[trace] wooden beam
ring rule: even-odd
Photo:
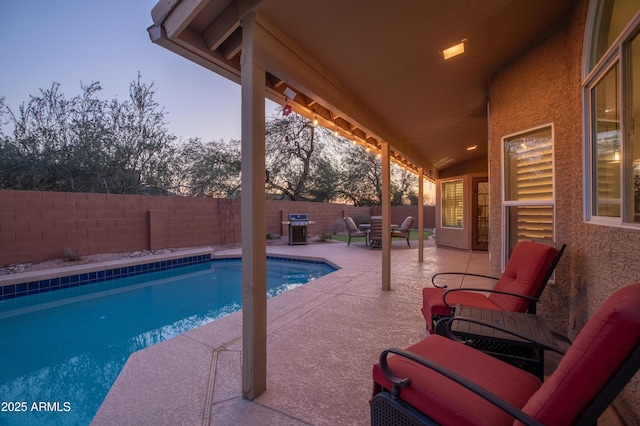
[[[203,38],[209,49],[209,50],[214,51],[224,43],[240,26],[240,21],[236,4],[232,2],[202,33]]]
[[[226,60],[229,60],[237,55],[241,53],[242,47],[242,33],[241,29],[237,29],[229,38],[227,38],[221,46],[222,54]]]
[[[187,27],[195,17],[207,4],[209,0],[182,0],[173,8],[162,24],[166,32],[167,37],[171,39],[178,37]]]

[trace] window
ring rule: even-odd
[[[546,126],[503,138],[503,164],[504,168],[503,197],[503,229],[505,233],[503,246],[505,250],[503,258],[506,262],[515,245],[520,241],[535,238],[553,239],[554,223],[554,190],[553,181],[554,175],[553,152],[553,130],[551,125]]]
[[[442,210],[442,227],[457,228],[463,228],[463,184],[462,180],[455,180],[457,181],[442,182],[442,189],[441,202]]]
[[[585,119],[585,221],[607,225],[640,227],[640,138],[635,137],[635,122],[640,123],[640,39],[638,35],[640,28],[640,0],[601,0],[592,2],[590,12],[591,32],[585,39],[586,76],[583,84]]]

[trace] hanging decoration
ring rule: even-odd
[[[283,116],[287,117],[292,111],[292,107],[288,103],[288,99],[292,99],[296,96],[296,92],[289,87],[286,87],[284,91],[285,99],[285,105],[283,108],[282,112]]]

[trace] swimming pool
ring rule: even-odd
[[[224,259],[119,279],[0,301],[0,340],[2,359],[0,370],[0,424],[22,425],[35,424],[89,424],[130,354],[241,309],[241,261],[237,259]],[[270,257],[267,261],[267,287],[269,298],[336,270],[326,262],[304,261]]]

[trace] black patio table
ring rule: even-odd
[[[530,372],[542,380],[544,375],[544,350],[551,350],[562,354],[564,353],[558,346],[555,338],[539,316],[527,313],[495,311],[486,309],[457,305],[454,314],[447,325],[447,332],[449,336],[463,341],[467,344],[486,353],[520,368]]]

